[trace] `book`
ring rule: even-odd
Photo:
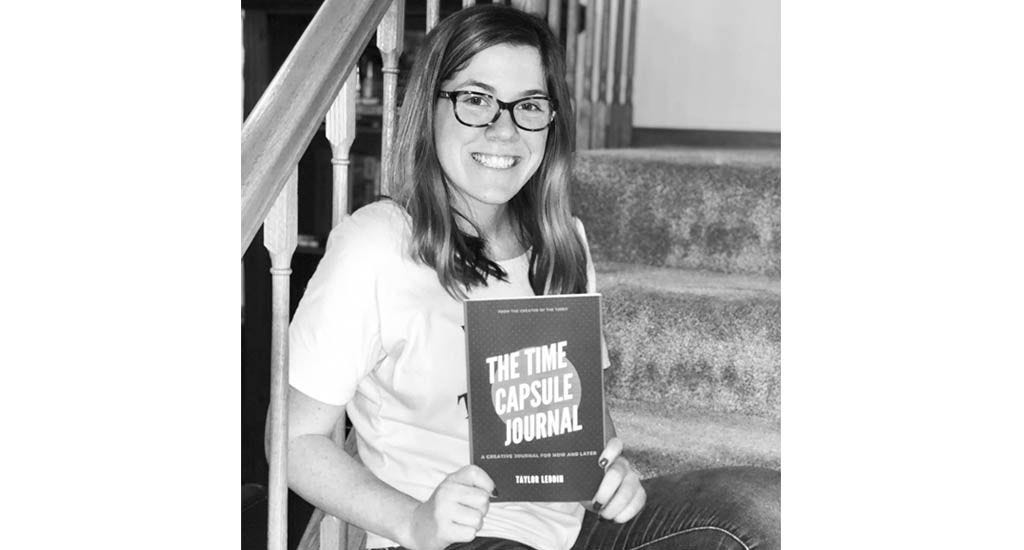
[[[601,345],[601,310],[599,293],[465,301],[465,317],[468,401],[471,462],[485,470],[496,484],[498,501],[568,502],[592,500],[605,473],[597,463],[605,444],[603,376]]]

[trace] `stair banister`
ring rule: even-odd
[[[325,0],[311,22],[243,125],[242,136],[242,228],[241,251],[243,255],[281,190],[290,172],[297,164],[346,79],[390,4],[388,0]]]
[[[291,259],[297,245],[297,163],[325,116],[334,174],[332,226],[336,226],[348,212],[348,158],[355,131],[355,87],[359,77],[355,64],[376,29],[384,64],[384,78],[381,193],[389,193],[390,184],[385,179],[397,117],[397,74],[404,30],[405,0],[326,0],[242,126],[242,251],[243,255],[260,225],[264,223],[264,243],[271,255],[273,283],[270,465],[268,525],[268,549],[285,550],[287,538],[287,361]],[[628,78],[619,80],[619,98],[615,98],[615,72],[631,76],[632,68],[636,0],[609,0],[588,0],[586,32],[578,37],[579,3],[570,0],[567,11],[567,78],[576,83],[574,96],[585,115],[584,131],[579,133],[581,148],[599,147],[606,142],[608,133],[617,134],[609,114],[594,111],[620,100],[629,108],[631,88]],[[361,547],[364,533],[359,529],[317,510],[299,547],[340,549]],[[560,0],[491,0],[545,17],[558,35],[561,15]],[[428,0],[427,31],[435,25],[440,13],[438,0]],[[621,46],[616,45],[616,20],[621,12],[623,25]],[[343,423],[336,427],[335,440],[340,444],[344,437]],[[622,126],[627,139],[630,129],[628,112]],[[618,68],[613,60],[620,47],[623,58]],[[474,0],[463,0],[463,7],[475,4]],[[351,437],[346,448],[353,453]],[[601,121],[589,121],[595,114]]]

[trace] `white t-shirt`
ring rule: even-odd
[[[412,225],[405,211],[391,201],[380,201],[360,209],[331,232],[325,254],[301,299],[290,328],[290,385],[303,393],[328,404],[344,405],[357,433],[359,458],[379,479],[420,501],[426,501],[439,483],[448,475],[469,463],[463,306],[443,289],[433,268],[414,262],[407,252]],[[541,550],[570,549],[579,531],[584,509],[577,503],[515,503],[492,503],[478,536],[500,537],[519,541]],[[497,263],[508,273],[508,283],[490,279],[487,287],[476,287],[469,292],[471,298],[521,297],[534,295],[527,278],[529,254]],[[398,545],[383,537],[368,532],[367,548]],[[588,292],[595,292],[594,272],[588,249]],[[602,340],[602,366],[609,366]],[[576,222],[586,244],[581,222]]]

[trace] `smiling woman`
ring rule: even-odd
[[[614,542],[617,550],[692,547],[777,548],[777,517],[763,503],[778,502],[778,472],[747,471],[640,481],[605,410],[606,442],[596,462],[605,472],[596,494],[586,502],[491,502],[494,481],[470,460],[467,414],[463,299],[497,298],[597,292],[583,225],[570,213],[569,184],[574,122],[559,44],[544,21],[512,8],[492,4],[463,9],[440,23],[428,36],[408,84],[388,176],[396,196],[365,206],[332,230],[324,256],[294,314],[289,341],[288,481],[292,489],[323,511],[366,529],[368,548],[562,550],[592,548]],[[555,410],[521,420],[509,438],[539,438],[574,429],[575,422],[565,387],[536,388]],[[359,461],[342,451],[329,439],[334,425],[347,413],[356,432]],[[606,351],[593,369],[610,367]]]
[[[458,208],[479,224],[493,227],[503,219],[507,204],[535,173],[543,158],[547,136],[546,123],[537,131],[523,132],[515,123],[511,103],[508,109],[499,108],[500,97],[510,101],[532,97],[539,91],[546,95],[546,85],[539,53],[534,47],[499,44],[481,51],[472,58],[467,66],[442,83],[442,88],[463,96],[461,103],[471,108],[461,107],[459,99],[452,103],[437,101],[434,137],[438,159],[447,182],[455,189]],[[467,113],[489,121],[485,124],[472,126],[462,120]],[[468,92],[487,92],[478,95]],[[497,110],[496,119],[491,110]]]
[[[586,288],[586,250],[569,208],[568,185],[575,126],[560,44],[544,22],[521,11],[499,6],[481,6],[457,12],[432,31],[410,76],[388,177],[398,188],[395,199],[407,210],[413,225],[414,255],[436,270],[442,285],[455,297],[465,297],[464,288],[483,285],[487,276],[502,278],[506,274],[492,261],[514,257],[531,248],[529,279],[534,294],[583,292]]]

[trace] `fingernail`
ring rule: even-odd
[[[603,505],[599,502],[598,501],[594,501],[592,506],[594,513],[598,512],[602,509]]]
[[[608,462],[607,458],[601,458],[599,461],[599,465],[601,468],[605,468],[607,466]]]

